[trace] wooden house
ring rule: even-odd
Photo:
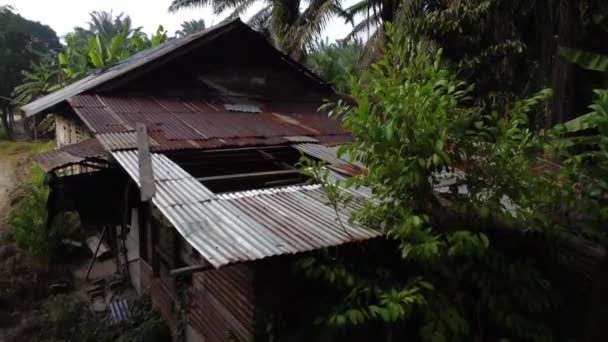
[[[57,150],[38,156],[38,162],[49,175],[49,218],[64,210],[77,211],[86,227],[106,228],[116,253],[120,254],[134,287],[140,292],[148,291],[163,317],[174,330],[185,330],[188,341],[220,342],[232,337],[240,342],[253,339],[257,306],[278,294],[281,274],[260,266],[266,260],[276,260],[285,256],[373,238],[379,234],[353,224],[337,222],[335,210],[326,206],[323,192],[318,185],[307,185],[305,177],[294,167],[302,154],[328,163],[332,177],[340,178],[357,171],[358,167],[336,157],[336,145],[348,142],[351,136],[319,109],[324,100],[339,98],[330,85],[273,47],[259,34],[237,19],[139,53],[114,66],[95,72],[83,79],[23,107],[28,116],[54,114],[56,125]],[[140,201],[144,186],[155,189],[150,201]],[[142,165],[151,166],[153,178],[142,179]],[[137,127],[145,127],[146,135],[138,134]]]

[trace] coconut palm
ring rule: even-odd
[[[176,31],[176,35],[177,37],[181,37],[189,35],[205,29],[205,23],[204,19],[200,19],[198,20],[194,20],[186,21],[182,22],[180,30]]]
[[[305,49],[311,46],[326,26],[331,18],[338,15],[344,14],[341,4],[341,0],[310,0],[304,1],[294,0],[173,0],[169,11],[177,11],[181,9],[207,6],[211,6],[216,14],[220,14],[231,10],[231,17],[237,17],[243,14],[257,2],[263,3],[263,7],[250,18],[248,22],[252,27],[267,35],[276,47],[297,60],[303,60]],[[307,4],[302,8],[301,3]]]

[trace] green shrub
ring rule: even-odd
[[[76,217],[72,214],[58,215],[49,229],[46,225],[48,188],[44,183],[44,172],[38,166],[34,166],[31,178],[31,183],[16,208],[11,211],[9,218],[9,224],[12,233],[19,247],[24,250],[27,254],[42,262],[51,262],[58,256],[61,251],[61,239],[67,235],[67,228],[75,227]]]
[[[46,320],[45,324],[48,328],[41,340],[51,342],[116,342],[164,342],[171,341],[171,332],[161,319],[158,313],[152,309],[149,297],[143,296],[136,301],[130,302],[131,314],[130,320],[116,324],[111,324],[106,313],[102,316],[96,315],[90,308],[89,303],[85,298],[65,295],[59,295],[49,300],[45,305]]]
[[[115,341],[117,332],[104,320],[96,316],[91,310],[87,301],[82,298],[65,296],[61,295],[53,298],[46,304],[47,320],[49,326],[48,333],[48,341],[61,341],[96,342]]]

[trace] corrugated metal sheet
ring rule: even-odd
[[[80,163],[88,159],[101,157],[107,154],[106,152],[100,144],[94,139],[88,139],[88,140],[75,144],[65,146],[57,150],[40,154],[35,158],[37,162],[45,172],[50,172],[63,167]]]
[[[171,40],[154,48],[148,49],[138,53],[113,66],[100,71],[48,95],[38,99],[20,108],[29,116],[33,115],[46,110],[74,96],[84,92],[89,91],[107,82],[132,71],[148,63],[171,53],[189,44],[211,35],[213,33],[219,33],[228,32],[232,29],[244,25],[239,19],[224,22],[198,33],[181,38]]]
[[[229,334],[235,335],[239,341],[249,341],[253,338],[254,322],[254,307],[253,272],[247,264],[229,266],[216,270],[201,272],[193,274],[191,292],[192,304],[188,315],[189,323],[202,334],[207,342],[223,342]]]
[[[347,222],[353,207],[341,209],[341,223],[337,218],[333,209],[324,204],[325,196],[319,186],[298,186],[275,189],[257,190],[218,195],[214,194],[168,158],[158,154],[152,154],[152,163],[157,184],[157,192],[153,202],[183,237],[208,261],[217,268],[232,263],[259,259],[276,255],[302,252],[377,237],[379,233]],[[135,181],[139,183],[137,151],[120,151],[111,153]]]
[[[363,174],[367,172],[365,167],[360,163],[356,162],[350,162],[347,155],[346,158],[341,158],[337,156],[337,151],[338,147],[327,146],[318,144],[297,144],[292,146],[304,153],[315,158],[325,161],[330,164],[328,165],[335,170],[344,174],[351,175]]]
[[[96,137],[103,147],[108,151],[131,149],[137,148],[137,136],[136,132],[126,132],[122,133],[107,133],[97,134]],[[158,147],[159,145],[153,138],[149,138],[149,146],[154,147]]]
[[[100,141],[111,150],[133,148],[135,139],[131,132],[138,122],[146,124],[151,137],[155,143],[150,146],[154,152],[187,149],[198,149],[245,146],[260,146],[282,144],[293,142],[314,142],[321,141],[340,142],[347,141],[350,136],[333,120],[323,113],[319,113],[310,109],[322,104],[310,104],[301,108],[310,112],[286,112],[293,109],[288,107],[285,112],[279,113],[266,111],[259,113],[224,111],[221,106],[212,106],[209,102],[176,98],[162,98],[150,96],[122,96],[78,95],[68,100],[75,111],[87,126],[100,137]]]

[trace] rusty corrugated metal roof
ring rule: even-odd
[[[228,147],[262,146],[288,144],[294,141],[345,142],[351,137],[337,123],[325,114],[311,109],[322,104],[284,105],[259,103],[262,112],[258,113],[228,111],[211,99],[207,101],[175,98],[146,96],[124,96],[78,95],[68,100],[72,107],[83,121],[98,137],[109,150],[134,148],[132,132],[137,122],[146,124],[152,141],[151,149],[158,152],[184,149],[204,149]],[[281,113],[267,111],[270,106],[275,110],[282,110]]]
[[[35,158],[37,162],[45,172],[50,172],[63,167],[80,163],[88,159],[101,157],[106,155],[107,153],[97,140],[92,138],[79,143],[65,146],[57,150],[52,151],[40,154]]]
[[[121,150],[132,149],[137,148],[137,132],[120,132],[118,133],[105,133],[97,134],[96,138],[107,151]],[[149,146],[154,147],[160,146],[154,139],[149,137]]]
[[[305,143],[292,145],[295,148],[299,150],[303,153],[313,157],[327,162],[332,169],[347,175],[356,175],[363,174],[367,172],[366,168],[360,163],[356,161],[351,162],[347,156],[344,158],[338,157],[337,153],[338,147],[334,146],[327,146],[319,144],[314,144]]]
[[[228,264],[259,259],[277,255],[297,253],[338,245],[349,242],[369,239],[379,236],[379,232],[348,223],[348,217],[353,207],[341,209],[342,223],[338,220],[333,209],[325,205],[325,196],[319,186],[295,186],[283,188],[246,191],[219,195],[214,194],[180,167],[165,156],[153,153],[152,160],[157,189],[153,202],[179,232],[205,259],[218,268]],[[136,151],[119,151],[111,153],[133,179],[138,183],[138,159]]]

